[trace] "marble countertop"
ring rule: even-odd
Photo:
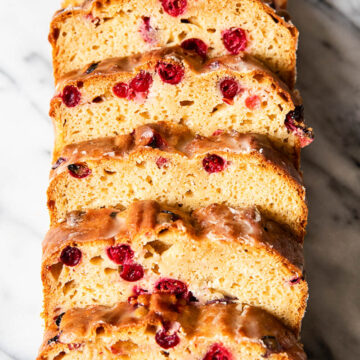
[[[316,142],[303,151],[303,169],[308,191],[310,210],[310,220],[306,242],[307,277],[310,283],[311,296],[303,328],[303,340],[310,360],[360,360],[360,119],[360,0],[290,0],[290,12],[301,33],[299,53],[298,86],[302,92],[306,108],[307,122],[316,130]],[[42,336],[42,322],[40,318],[42,299],[40,276],[41,242],[48,226],[48,219],[45,196],[53,137],[51,121],[48,116],[48,104],[53,92],[49,45],[46,40],[51,14],[57,9],[59,0],[38,0],[34,2],[18,0],[2,2],[0,14],[0,112],[1,116],[0,153],[0,360],[28,360],[35,358]]]

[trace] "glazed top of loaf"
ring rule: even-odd
[[[57,91],[60,91],[62,87],[70,83],[74,83],[83,82],[87,80],[106,75],[113,75],[122,72],[131,73],[135,72],[144,65],[155,68],[158,61],[180,61],[186,63],[189,68],[195,73],[199,74],[226,69],[240,73],[255,72],[264,76],[270,76],[275,82],[285,101],[292,101],[297,105],[301,103],[301,99],[297,91],[291,92],[286,84],[273,73],[264,65],[250,55],[243,52],[237,55],[229,55],[208,59],[191,52],[185,50],[179,46],[173,46],[150,51],[146,53],[117,58],[109,58],[96,63],[92,63],[81,69],[75,70],[63,76],[57,83]]]
[[[127,210],[122,211],[115,209],[93,209],[86,212],[73,212],[68,215],[65,221],[50,229],[43,242],[43,257],[44,261],[54,255],[64,247],[75,242],[80,243],[90,242],[98,240],[115,239],[122,242],[126,242],[138,235],[153,233],[158,234],[165,229],[175,230],[187,232],[195,240],[209,239],[211,241],[231,241],[243,243],[256,247],[265,247],[267,251],[280,255],[284,261],[296,271],[300,277],[303,266],[303,258],[302,245],[287,228],[267,219],[255,208],[239,209],[231,208],[225,205],[215,204],[206,207],[200,208],[189,214],[167,206],[162,206],[154,201],[147,200],[134,202]]]
[[[98,6],[101,7],[103,0],[64,0],[62,3],[62,9],[61,9],[55,13],[54,17],[65,12],[73,9],[77,9],[81,10],[90,11],[97,8]],[[273,14],[281,19],[284,23],[288,22],[289,23],[291,19],[289,14],[287,10],[287,0],[260,0],[263,4],[267,5],[266,9],[268,13]]]
[[[244,341],[256,342],[264,347],[264,352],[268,357],[273,353],[278,353],[286,351],[293,360],[305,360],[306,356],[296,337],[275,318],[263,310],[251,306],[220,302],[206,305],[180,305],[174,295],[163,294],[139,295],[137,308],[126,303],[120,303],[112,307],[100,306],[78,309],[71,309],[62,316],[58,327],[54,324],[45,334],[45,340],[43,344],[44,351],[50,342],[58,342],[62,344],[77,344],[87,340],[96,341],[96,329],[101,326],[104,330],[104,336],[118,332],[125,332],[131,327],[133,333],[135,328],[141,328],[147,325],[161,326],[165,322],[170,323],[175,328],[181,327],[187,339],[199,337],[213,339],[220,334],[237,343]],[[267,341],[270,337],[272,341]]]
[[[67,170],[67,165],[84,162],[88,160],[115,159],[124,158],[132,153],[146,149],[153,149],[168,153],[176,154],[190,158],[213,152],[217,153],[224,152],[231,154],[253,154],[275,165],[284,171],[296,182],[302,186],[302,179],[300,174],[295,168],[292,162],[282,153],[273,148],[266,136],[257,134],[241,134],[235,131],[228,133],[221,131],[217,131],[212,137],[206,137],[198,135],[193,135],[186,126],[161,122],[137,127],[131,134],[108,137],[67,145],[61,152],[59,158],[52,168],[50,175],[50,179]]]

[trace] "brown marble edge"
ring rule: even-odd
[[[54,324],[45,332],[44,341],[40,351],[40,357],[42,352],[51,351],[51,347],[55,344],[62,346],[72,344],[76,344],[93,339],[99,326],[103,328],[106,333],[110,333],[125,331],[129,328],[144,327],[149,324],[159,326],[166,320],[173,324],[179,324],[188,339],[194,338],[198,336],[211,338],[220,333],[236,343],[243,341],[255,342],[261,345],[268,354],[269,349],[266,345],[265,338],[274,337],[280,348],[270,353],[287,352],[292,360],[305,360],[306,356],[295,335],[277,319],[263,310],[252,306],[230,303],[217,303],[205,305],[188,304],[184,305],[179,304],[175,296],[166,294],[155,294],[151,295],[140,295],[139,300],[140,310],[126,303],[120,303],[110,307],[96,305],[85,308],[74,308],[64,314],[58,327]],[[57,339],[49,344],[49,339]]]
[[[61,152],[59,158],[63,159],[62,163],[57,166],[54,164],[50,173],[50,180],[64,171],[69,164],[80,163],[91,160],[114,159],[124,158],[138,151],[154,151],[166,153],[174,153],[191,159],[197,156],[213,152],[215,153],[238,154],[252,154],[261,158],[265,161],[281,169],[293,179],[299,186],[303,186],[302,176],[288,157],[280,151],[275,150],[266,136],[257,134],[242,134],[235,131],[228,133],[222,132],[215,136],[207,137],[192,134],[188,128],[182,125],[177,125],[164,122],[159,122],[138,127],[130,134],[85,141],[65,146]],[[163,144],[159,148],[154,149],[148,145],[152,138],[159,135]]]
[[[234,209],[225,205],[215,204],[196,210],[189,214],[170,207],[161,205],[154,201],[146,200],[134,202],[127,210],[121,211],[113,208],[92,210],[84,212],[73,212],[68,215],[65,221],[51,228],[43,241],[43,260],[44,264],[54,257],[61,249],[68,245],[99,241],[109,241],[125,243],[130,243],[136,235],[151,233],[156,236],[165,229],[175,229],[188,233],[196,240],[222,241],[226,242],[233,241],[258,248],[264,248],[276,256],[281,256],[280,260],[301,278],[304,261],[301,241],[294,236],[286,226],[281,226],[261,215],[257,208]]]

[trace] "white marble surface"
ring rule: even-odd
[[[315,143],[303,152],[303,168],[307,185],[310,208],[309,234],[306,240],[307,273],[311,288],[311,296],[303,330],[303,337],[310,360],[360,360],[360,213],[360,0],[292,0],[290,8],[294,21],[302,31],[299,55],[299,86],[305,101],[308,123],[315,128],[317,138]],[[53,92],[50,59],[50,48],[47,42],[48,23],[58,4],[58,0],[16,1],[0,0],[0,108],[1,120],[0,145],[0,359],[34,359],[42,336],[42,323],[39,316],[42,302],[40,276],[41,241],[48,225],[45,196],[53,137],[51,123],[48,117],[48,104]]]

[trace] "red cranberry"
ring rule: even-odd
[[[152,137],[149,138],[149,141],[147,145],[145,146],[148,146],[152,148],[163,149],[165,146],[166,148],[166,143],[164,139],[161,136],[161,135],[155,132],[154,132]]]
[[[222,33],[222,40],[225,47],[230,53],[235,55],[239,53],[240,52],[245,50],[247,46],[247,41],[246,34],[244,30],[240,28],[232,28],[228,30],[227,30]]]
[[[174,17],[176,17],[184,13],[187,5],[187,0],[160,0],[165,12]]]
[[[174,294],[178,297],[183,297],[185,298],[188,292],[188,289],[186,284],[178,280],[172,279],[163,279],[158,282],[155,286],[156,293],[157,292]]]
[[[151,76],[148,72],[142,71],[134,77],[131,81],[129,85],[130,88],[136,92],[147,92],[149,89],[153,81]]]
[[[181,47],[186,50],[195,52],[202,57],[206,57],[206,55],[208,47],[202,40],[196,38],[192,38],[186,40],[181,43]]]
[[[134,253],[130,246],[125,244],[121,244],[123,245],[113,246],[108,248],[107,250],[107,254],[110,259],[111,260],[117,264],[121,265],[125,263],[129,263],[133,257]]]
[[[213,136],[218,136],[224,133],[224,130],[219,129],[215,131],[214,132],[212,135]]]
[[[233,99],[238,93],[240,89],[240,87],[237,81],[233,79],[225,79],[220,82],[220,90],[223,96],[224,100],[233,100]]]
[[[59,157],[56,162],[52,165],[51,169],[54,170],[58,168],[62,163],[66,161],[66,159],[62,157]]]
[[[252,110],[259,108],[261,102],[259,96],[255,95],[251,96],[250,96],[245,99],[245,103],[246,107]]]
[[[203,166],[205,170],[209,173],[213,173],[220,172],[224,170],[226,166],[226,162],[224,159],[217,155],[213,154],[208,154],[203,160]]]
[[[68,349],[72,351],[72,350],[76,350],[80,348],[81,347],[81,343],[70,343],[72,344],[68,344]]]
[[[155,336],[155,339],[158,345],[165,349],[173,348],[179,344],[180,340],[179,336],[175,333],[171,334],[167,330],[163,329],[163,330],[158,331]]]
[[[92,172],[85,163],[79,163],[75,164],[72,164],[68,165],[68,169],[71,176],[79,179],[84,178],[90,175]]]
[[[180,83],[184,75],[184,69],[180,65],[159,61],[157,65],[156,69],[159,75],[163,82],[174,85]]]
[[[150,17],[143,17],[142,19],[143,21],[141,25],[139,30],[142,37],[144,41],[150,44],[152,44],[156,43],[156,32],[152,27],[150,24]]]
[[[230,360],[232,359],[232,355],[231,354],[225,347],[220,344],[214,344],[207,353],[203,359],[204,360]]]
[[[75,247],[68,246],[62,250],[60,257],[61,262],[65,265],[70,266],[76,266],[80,261],[82,257],[82,253],[79,249]]]
[[[121,278],[125,280],[130,282],[134,282],[139,280],[144,277],[144,272],[143,267],[139,264],[134,264],[124,264],[122,270],[120,274]]]
[[[62,100],[64,104],[68,107],[74,107],[78,105],[80,101],[81,97],[81,93],[79,91],[75,86],[69,85],[67,86],[65,86],[61,95]]]
[[[156,164],[159,169],[163,167],[168,161],[169,160],[163,157],[159,157],[156,162]]]
[[[127,98],[129,90],[129,86],[125,83],[121,82],[114,85],[116,86],[113,87],[113,91],[116,96],[120,98]]]
[[[299,284],[303,279],[304,281],[304,277],[296,277],[292,278],[289,282],[292,286],[293,285]]]
[[[301,123],[304,121],[304,109],[303,105],[297,105],[294,110],[289,112],[286,116],[286,120],[291,121],[291,120]]]
[[[312,143],[314,139],[314,136],[312,130],[307,128],[306,127],[303,122],[304,120],[303,110],[303,106],[296,106],[295,110],[288,113],[284,122],[287,129],[295,134],[299,138],[300,144],[302,148]]]

